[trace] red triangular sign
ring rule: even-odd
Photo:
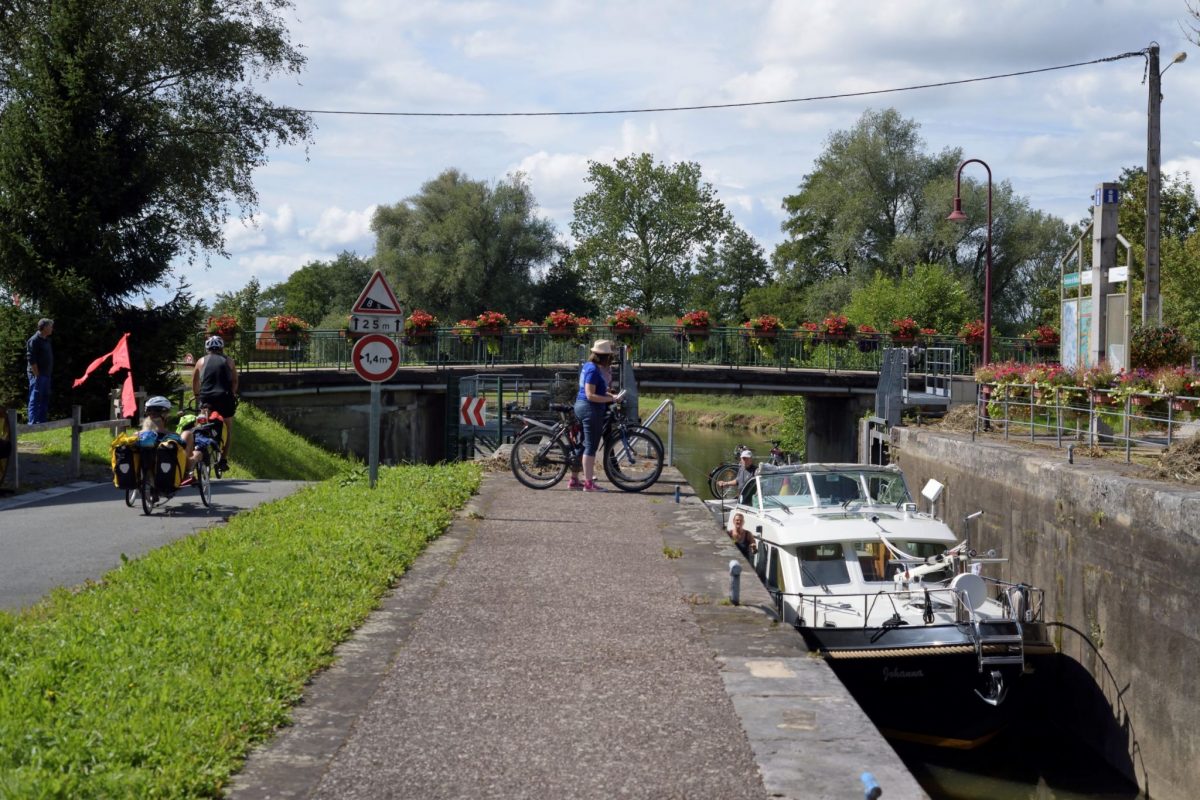
[[[400,306],[390,286],[381,271],[376,270],[360,294],[350,313],[367,313],[400,314]]]

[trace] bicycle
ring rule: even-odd
[[[525,486],[535,489],[548,489],[560,482],[569,469],[578,470],[583,451],[582,427],[570,405],[551,404],[550,409],[559,415],[558,423],[552,425],[528,416],[515,415],[525,424],[525,428],[514,440],[510,456],[510,467],[515,477]],[[630,492],[642,491],[657,481],[663,470],[665,449],[659,436],[647,427],[626,422],[620,403],[610,404],[601,438],[602,464],[605,475],[619,489]]]
[[[161,466],[171,468],[168,464],[158,464],[158,442],[151,446],[140,446],[140,473],[136,488],[126,488],[125,493],[125,504],[132,508],[139,499],[144,515],[150,515],[154,507],[166,504],[181,489],[194,486],[198,489],[202,503],[206,508],[211,507],[212,497],[213,448],[219,447],[221,421],[214,421],[197,424],[193,429],[193,435],[208,439],[198,441],[195,447],[201,451],[202,457],[192,468],[189,482],[186,478],[172,490],[161,489],[156,481],[155,471]]]

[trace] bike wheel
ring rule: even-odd
[[[138,495],[138,490],[134,489],[125,489],[125,503],[127,506],[132,508],[136,503]]]
[[[151,478],[145,476],[139,488],[139,494],[144,515],[150,515],[155,501],[155,492]]]
[[[196,466],[195,471],[195,480],[200,493],[201,501],[205,507],[211,507],[211,480],[207,453],[205,456]]]
[[[623,491],[632,492],[642,491],[657,481],[663,469],[664,457],[662,445],[656,436],[649,435],[643,430],[616,431],[606,441],[603,465],[605,474],[612,483]]]
[[[558,483],[567,472],[570,460],[570,455],[563,443],[555,433],[538,429],[530,429],[519,435],[513,443],[510,455],[510,467],[515,477],[525,486],[535,489],[547,489]]]
[[[737,496],[737,485],[719,486],[719,483],[736,480],[738,465],[726,463],[715,468],[709,475],[709,489],[713,497],[719,499],[731,499]]]

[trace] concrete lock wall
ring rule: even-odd
[[[1179,485],[1124,476],[1116,465],[1097,463],[1068,465],[1065,450],[1038,451],[913,428],[896,428],[892,432],[893,457],[902,467],[914,494],[931,477],[947,485],[937,512],[962,536],[964,515],[981,509],[986,513],[971,530],[971,545],[980,552],[995,548],[1009,562],[987,567],[988,574],[1007,580],[1027,582],[1045,589],[1045,619],[1069,624],[1087,636],[1054,626],[1061,657],[1052,702],[1062,708],[1062,721],[1134,780],[1151,798],[1193,798],[1200,778],[1200,626],[1200,491]]]
[[[254,397],[255,404],[292,430],[328,449],[367,461],[369,448],[370,390],[364,386],[361,392],[329,393]],[[380,440],[380,462],[385,463],[415,462],[432,463],[444,457],[445,395],[404,391],[383,391],[382,410]]]

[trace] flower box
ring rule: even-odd
[[[1197,401],[1189,398],[1172,398],[1170,403],[1172,410],[1182,412],[1190,413],[1196,410],[1197,406]]]
[[[549,325],[546,329],[547,334],[556,338],[568,338],[572,337],[577,333],[577,326],[569,326],[549,327]]]

